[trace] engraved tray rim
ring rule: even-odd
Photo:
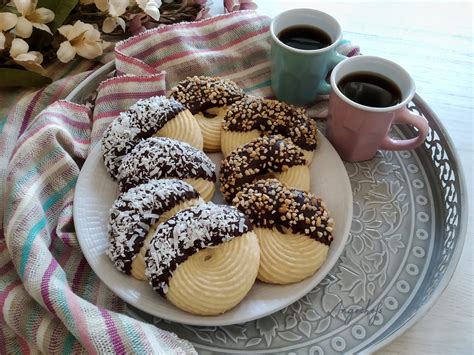
[[[372,352],[380,349],[390,343],[410,328],[430,310],[444,291],[452,278],[460,259],[463,249],[467,233],[468,215],[467,190],[465,177],[459,156],[455,148],[452,140],[442,122],[423,99],[416,93],[413,102],[429,121],[431,129],[444,139],[443,146],[447,153],[451,155],[450,161],[458,177],[457,181],[458,185],[459,203],[460,208],[458,233],[456,245],[448,265],[438,283],[428,299],[403,323],[383,338],[376,342],[368,345],[364,350]],[[82,104],[87,95],[98,87],[98,86],[115,68],[115,61],[113,60],[96,70],[73,90],[64,100]],[[415,297],[410,304],[417,300]],[[428,160],[433,165],[433,160]]]

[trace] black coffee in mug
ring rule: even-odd
[[[337,85],[340,91],[349,99],[362,105],[372,107],[388,107],[393,106],[401,102],[401,90],[396,84],[389,79],[378,74],[367,72],[356,72],[343,77]]]
[[[280,41],[289,46],[297,49],[306,50],[312,50],[321,49],[327,47],[332,44],[331,37],[327,33],[320,29],[316,27],[312,26],[300,25],[296,25],[283,29],[277,36]]]

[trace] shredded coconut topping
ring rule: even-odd
[[[265,180],[259,180],[250,185],[248,185],[238,192],[232,202],[241,211],[248,217],[254,226],[271,229],[276,227],[280,232],[289,234],[294,233],[302,234],[330,246],[333,239],[332,233],[334,226],[334,221],[330,217],[323,201],[312,194],[296,189],[289,188],[276,179],[267,179]]]
[[[233,104],[229,107],[223,122],[223,130],[238,132],[247,132],[253,130],[258,130],[266,135],[273,134],[280,134],[291,139],[293,143],[306,150],[315,150],[317,146],[317,126],[314,120],[306,116],[304,109],[275,100],[266,99],[253,96],[246,96],[241,100]]]
[[[173,178],[183,179],[190,178],[202,178],[214,182],[216,181],[215,165],[206,154],[186,143],[167,138],[157,137],[151,137],[141,141],[135,146],[131,152],[124,157],[120,166],[118,178],[121,191],[126,191],[132,187],[152,179]]]
[[[153,289],[164,296],[167,292],[169,280],[172,276],[175,269],[190,256],[203,249],[215,246],[251,231],[252,227],[249,220],[242,213],[232,206],[218,205],[208,203],[181,211],[166,222],[161,224],[153,236],[145,256],[146,269],[145,273]]]
[[[244,185],[252,182],[257,177],[271,173],[285,171],[294,166],[305,165],[304,155],[301,148],[295,145],[289,138],[285,138],[278,135],[260,137],[236,149],[226,158],[222,162],[220,173],[221,192],[222,192],[226,201],[230,203],[235,195]]]
[[[132,262],[140,250],[143,245],[150,228],[156,224],[162,214],[170,210],[182,202],[199,198],[198,192],[190,185],[183,181],[174,179],[164,179],[160,180],[152,180],[148,182],[137,186],[118,196],[109,212],[109,223],[108,227],[109,243],[109,248],[106,253],[114,263],[119,270],[130,275]]]
[[[175,117],[180,112],[185,110],[185,106],[173,99],[169,99],[164,96],[157,96],[146,99],[140,100],[131,106],[129,110],[120,114],[109,126],[105,131],[102,141],[102,151],[105,165],[112,177],[116,178],[118,174],[118,169],[123,156],[130,152],[135,145],[142,139],[151,136],[158,131],[169,121]]]
[[[237,84],[232,81],[218,77],[195,76],[189,77],[184,80],[179,82],[176,87],[171,89],[170,96],[174,98],[180,102],[194,114],[200,112],[204,112],[208,109],[214,107],[219,107],[229,105],[241,99],[244,95],[243,91]]]

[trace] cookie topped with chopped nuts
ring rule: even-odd
[[[172,88],[169,96],[183,104],[194,116],[202,132],[204,142],[203,149],[207,152],[217,152],[221,151],[221,128],[223,119],[227,112],[229,106],[244,97],[244,92],[237,84],[230,80],[217,77],[193,76],[179,82],[176,87]]]
[[[247,132],[254,132],[261,135],[280,134],[287,138],[291,138],[292,142],[307,152],[308,157],[316,148],[318,141],[317,137],[318,133],[316,122],[305,114],[305,110],[289,104],[275,100],[266,99],[254,96],[246,96],[241,100],[231,105],[228,109],[222,125],[221,141],[234,141],[232,135]],[[228,154],[237,147],[222,143],[224,156]]]
[[[237,193],[232,203],[247,216],[255,227],[268,228],[270,229],[275,228],[283,233],[292,233],[305,235],[326,245],[330,245],[333,239],[332,231],[334,223],[332,218],[330,218],[324,203],[321,199],[310,193],[287,187],[276,179],[267,179],[265,180],[259,180],[245,187]]]
[[[270,177],[275,177],[293,187],[300,187],[304,190],[309,189],[309,170],[305,163],[304,155],[301,149],[290,140],[279,135],[271,135],[257,138],[233,151],[228,157],[224,159],[221,165],[220,175],[221,191],[226,201],[230,203],[237,192],[247,184],[263,176]]]

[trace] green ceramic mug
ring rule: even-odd
[[[292,104],[304,106],[312,104],[318,96],[329,94],[330,86],[326,79],[328,73],[332,68],[346,57],[337,53],[336,48],[342,38],[342,30],[340,24],[331,16],[323,12],[312,9],[292,9],[277,15],[271,23],[270,30],[272,39],[271,48],[271,74],[273,91],[277,99]],[[294,48],[284,43],[278,37],[284,30],[294,26],[315,27],[329,35],[331,41],[329,45],[323,48],[310,50]]]

